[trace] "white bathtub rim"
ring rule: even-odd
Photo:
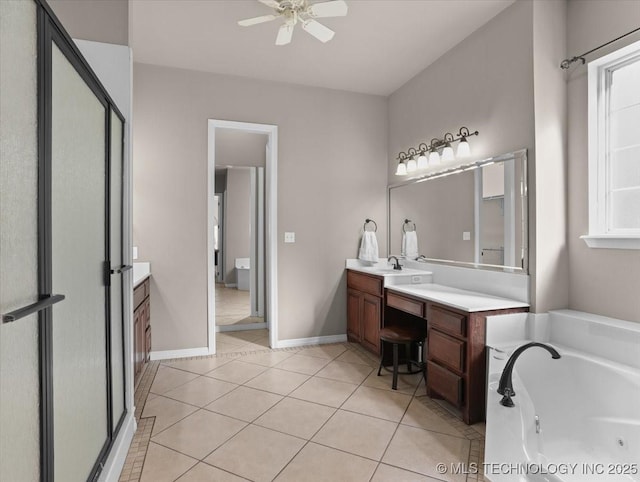
[[[548,345],[554,348],[560,353],[561,357],[565,355],[591,362],[613,370],[621,372],[628,375],[640,377],[640,369],[633,366],[612,360],[596,355],[578,350],[572,347],[567,346],[557,343],[549,342],[544,344]],[[508,360],[515,350],[524,345],[534,341],[529,340],[524,340],[517,343],[497,344],[489,348],[494,350],[496,349],[504,352],[505,362]],[[502,370],[499,372],[488,372],[489,380],[491,375],[500,374]],[[535,349],[542,350],[543,348],[537,347],[533,347],[529,349]],[[514,368],[517,373],[517,362]],[[489,368],[492,366],[489,363]]]

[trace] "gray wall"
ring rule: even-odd
[[[640,322],[640,251],[589,248],[579,237],[588,233],[588,147],[587,86],[586,67],[575,64],[568,73],[568,110],[569,114],[568,147],[569,176],[568,181],[569,203],[569,219],[568,232],[570,261],[569,306],[574,309]],[[567,38],[569,55],[578,55],[640,26],[640,4],[637,0],[597,2],[578,0],[569,0],[568,5],[568,27]],[[613,50],[640,39],[640,34],[635,34],[587,58],[592,60]]]
[[[395,173],[398,153],[435,137],[441,138],[445,132],[456,132],[462,126],[479,131],[480,135],[469,139],[473,157],[479,159],[534,146],[532,32],[532,4],[528,1],[519,1],[499,14],[448,52],[390,96],[389,107],[389,158],[388,177],[390,184],[401,180]]]
[[[389,98],[389,155],[388,176],[389,182],[397,182],[399,177],[395,175],[397,153],[434,137],[442,137],[445,132],[456,132],[461,125],[479,131],[479,136],[469,138],[473,158],[479,159],[527,148],[528,154],[530,195],[535,190],[536,132],[534,97],[534,45],[533,41],[534,3],[528,0],[521,0],[506,9],[404,85]],[[535,254],[536,222],[535,199],[529,199],[529,262],[532,281],[532,300],[535,300],[536,258]],[[566,307],[566,300],[555,307]],[[448,202],[455,203],[457,198],[451,197]]]
[[[251,190],[251,170],[247,168],[230,168],[227,172],[226,197],[226,211],[225,228],[223,233],[225,240],[224,244],[225,254],[225,284],[234,284],[238,282],[235,270],[235,258],[250,258],[250,236],[251,214],[250,198]]]
[[[206,260],[207,118],[222,119],[279,125],[278,204],[278,267],[280,340],[346,333],[346,283],[344,277],[344,259],[356,256],[363,221],[369,216],[379,222],[378,238],[381,254],[386,253],[386,207],[387,99],[383,97],[254,80],[134,63],[134,193],[134,238],[141,260],[151,261],[153,269],[152,289],[153,350],[181,349],[207,346],[207,265]],[[283,244],[283,231],[296,231],[296,244]]]
[[[568,306],[569,263],[567,241],[567,172],[566,149],[567,112],[566,103],[566,85],[563,72],[558,63],[566,56],[566,1],[533,1],[533,41],[535,143],[533,161],[529,165],[529,183],[530,189],[529,207],[535,214],[530,225],[530,239],[533,246],[530,261],[532,271],[531,288],[532,305],[537,313]]]
[[[128,21],[129,17],[129,0],[48,0],[49,5],[73,39],[79,39],[124,45],[129,45]]]

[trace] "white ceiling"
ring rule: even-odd
[[[135,61],[174,67],[381,95],[389,95],[455,45],[511,4],[515,0],[347,0],[349,12],[346,17],[324,19],[320,21],[337,32],[334,39],[324,45],[296,26],[291,45],[277,47],[274,43],[280,20],[249,27],[238,27],[237,20],[272,13],[271,9],[255,0],[133,0],[131,4],[131,26],[130,41]]]

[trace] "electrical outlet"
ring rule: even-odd
[[[464,232],[463,233],[463,241],[467,241],[471,240],[471,233],[466,231]]]
[[[287,243],[295,243],[295,232],[285,232],[284,235],[284,242]]]

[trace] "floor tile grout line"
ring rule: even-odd
[[[276,475],[272,480],[276,479],[304,449],[304,448],[308,446],[311,441],[326,425],[335,415],[341,407],[337,407],[334,412],[321,426],[305,443],[300,449],[285,465]],[[359,385],[352,393],[343,403],[344,404],[357,389]],[[314,377],[310,377],[307,381],[311,379]],[[333,360],[337,357],[335,357],[330,360]],[[341,354],[336,356],[340,356],[343,352]]]
[[[396,425],[395,429],[384,450],[374,472],[375,473],[378,469],[384,458],[393,440],[394,439],[404,417],[405,417],[411,403],[413,399],[413,396],[407,405],[402,415],[399,419]],[[373,474],[370,479],[373,478]]]
[[[405,408],[402,416],[398,422],[391,420],[342,408],[353,397],[357,390],[363,386],[385,392],[391,392],[387,389],[373,386],[364,385],[376,368],[372,364],[350,361],[336,360],[347,352],[351,352],[363,359],[358,349],[353,349],[349,346],[345,347],[344,344],[336,344],[333,346],[343,346],[344,350],[331,358],[321,357],[310,355],[305,356],[327,361],[326,363],[312,374],[298,372],[279,367],[277,366],[295,355],[299,354],[303,355],[304,348],[292,351],[291,355],[275,364],[270,366],[260,365],[260,364],[242,360],[242,357],[252,354],[265,354],[271,352],[275,352],[275,350],[261,350],[257,352],[225,354],[223,357],[215,356],[210,358],[229,358],[224,363],[210,371],[203,374],[194,372],[187,370],[181,370],[196,375],[194,379],[179,385],[171,389],[173,390],[182,386],[185,384],[204,376],[228,383],[234,383],[227,380],[216,379],[207,375],[217,369],[234,360],[242,361],[248,364],[260,366],[264,368],[262,372],[240,384],[228,392],[217,397],[203,407],[181,400],[175,399],[164,394],[158,394],[149,390],[144,400],[145,404],[150,393],[154,393],[154,395],[184,404],[197,409],[192,413],[181,419],[181,421],[200,410],[205,410],[212,413],[218,413],[223,416],[239,421],[245,424],[243,428],[220,444],[212,451],[203,458],[206,458],[239,434],[249,426],[252,425],[258,427],[298,439],[305,442],[300,449],[278,473],[276,477],[285,469],[310,442],[315,444],[321,446],[378,463],[373,473],[372,478],[380,466],[391,442],[395,436],[398,430],[400,425],[418,429],[442,435],[457,436],[446,433],[425,429],[419,426],[414,426],[402,423],[410,405],[414,398],[426,408],[429,409],[445,421],[451,424],[456,420],[448,411],[438,405],[432,403],[430,404],[421,399],[421,395],[416,395],[422,383],[422,378],[410,393],[396,392],[410,397],[410,401]],[[386,447],[379,461],[366,456],[360,455],[319,442],[312,440],[335,416],[339,410],[363,416],[365,416],[396,424],[395,430]],[[286,398],[307,403],[313,403],[319,406],[329,408],[334,411],[329,418],[320,426],[308,440],[302,437],[260,425],[255,422],[263,416],[263,415],[283,402]],[[242,420],[205,408],[205,407],[214,402],[238,389],[241,385],[251,389],[277,395],[282,398],[272,406],[268,408],[255,417],[249,422]],[[315,401],[300,399],[292,395],[297,389],[313,378],[316,378],[341,383],[355,385],[355,389],[347,397],[338,407],[323,404]],[[291,390],[285,394],[274,392],[260,388],[251,387],[246,384],[265,373],[270,368],[306,376],[306,379]],[[321,370],[334,361],[359,366],[366,366],[372,369],[369,372],[359,384],[317,375]],[[467,455],[468,460],[470,460],[474,442],[478,445],[477,449],[481,453],[475,458],[480,458],[482,449],[481,444],[481,439],[484,435],[474,427],[464,427],[472,429],[476,436],[470,436],[464,432],[462,437],[458,437],[469,441],[469,450]],[[149,386],[153,384],[157,372],[160,365],[159,363],[153,378]],[[397,468],[415,473],[418,473],[402,467]],[[180,370],[182,369],[172,366],[168,366],[163,364],[161,365]],[[328,345],[317,345],[309,348],[323,347]],[[216,467],[212,464],[208,464],[201,458],[200,462]],[[198,357],[194,359],[205,359],[211,357]],[[165,447],[177,452],[182,453],[170,447]],[[185,454],[183,454],[193,459],[195,457]],[[148,440],[147,449],[148,451],[148,445],[152,440]],[[392,463],[387,465],[395,467]],[[159,445],[163,445],[157,442],[153,442]],[[219,469],[229,473],[224,469]],[[188,469],[191,470],[195,465]],[[457,427],[453,427],[459,431]]]
[[[204,464],[210,467],[212,467],[234,476],[250,482],[254,482],[252,480],[240,475],[223,468],[215,465],[211,463],[207,462],[204,459],[199,462],[200,463]]]

